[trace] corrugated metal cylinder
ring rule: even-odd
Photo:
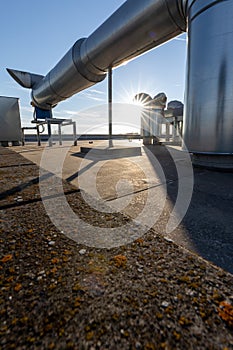
[[[233,1],[215,1],[206,0],[204,1],[190,1],[189,7],[188,30],[187,80],[186,85],[185,113],[184,130],[184,141],[189,151],[197,154],[194,158],[194,162],[199,163],[214,164],[220,166],[227,159],[222,155],[228,155],[228,161],[230,155],[233,155],[233,43],[233,22],[232,18],[233,10]],[[233,159],[227,162],[229,166]]]

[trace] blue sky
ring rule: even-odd
[[[51,69],[79,38],[88,36],[121,5],[126,1],[122,0],[69,0],[65,1],[49,0],[32,1],[28,0],[1,0],[0,29],[1,34],[0,41],[1,48],[0,63],[0,96],[20,97],[21,122],[23,126],[29,126],[32,119],[32,109],[30,105],[30,91],[19,86],[6,72],[6,67],[46,75]],[[183,101],[184,97],[185,64],[186,58],[186,35],[184,34],[148,52],[125,65],[113,70],[113,102],[118,104],[131,103],[134,95],[139,92],[149,93],[152,97],[159,92],[165,92],[169,100],[177,99]],[[78,122],[79,131],[83,132],[91,126],[104,123],[107,117],[106,111],[107,93],[107,78],[104,81],[60,103],[54,110],[54,117],[73,118]],[[115,121],[121,123],[121,119],[127,123],[127,116],[123,113],[124,105],[118,106],[113,115]],[[135,115],[135,119],[131,116],[128,123],[137,125],[139,118]]]

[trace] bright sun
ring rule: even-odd
[[[120,98],[122,102],[122,103],[133,104],[144,108],[149,107],[152,99],[150,95],[146,93],[140,91],[146,90],[141,87],[141,84],[138,84],[138,88],[137,86],[136,89],[132,87],[131,89],[127,90],[123,87],[122,92]]]
[[[150,103],[151,103],[152,99],[149,94],[143,93],[139,93],[135,95],[133,99],[133,103],[142,107],[145,107],[143,108],[149,107]]]

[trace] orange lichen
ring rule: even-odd
[[[118,256],[114,256],[113,259],[114,262],[117,267],[124,267],[126,264],[127,260],[126,256],[122,255],[116,255]]]
[[[4,263],[9,261],[12,260],[13,256],[10,254],[6,255],[1,259],[1,263],[2,261]]]
[[[71,252],[68,250],[64,250],[63,254],[67,255],[71,255]]]
[[[86,336],[86,340],[90,340],[94,337],[94,333],[95,332],[91,331],[87,333]]]
[[[52,268],[50,272],[54,274],[55,273],[57,272],[57,268],[55,267],[53,268]]]
[[[11,282],[15,279],[13,278],[15,277],[11,276],[6,279],[8,281],[6,282]]]
[[[191,324],[190,320],[183,316],[181,316],[178,322],[179,322],[180,325],[186,327],[184,326],[189,326]]]
[[[173,334],[176,340],[179,341],[181,337],[181,334],[175,331],[174,330]]]
[[[79,307],[81,305],[82,299],[81,297],[76,297],[74,301],[74,307]]]
[[[137,238],[135,242],[141,245],[143,244],[144,240],[142,238],[138,238],[138,240]]]
[[[145,346],[145,349],[148,350],[155,350],[156,348],[154,344],[150,342],[147,342]]]
[[[54,290],[56,288],[56,284],[52,283],[53,284],[50,284],[48,288],[50,289],[48,290]]]
[[[18,283],[17,283],[14,288],[15,291],[17,292],[22,288],[22,284]]]
[[[233,306],[229,303],[227,301],[223,301],[219,303],[218,314],[224,321],[226,321],[229,326],[233,327]]]

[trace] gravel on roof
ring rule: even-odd
[[[41,201],[38,183],[39,170],[36,165],[7,148],[0,148],[0,337],[0,349],[115,349],[144,349],[148,350],[161,349],[233,349],[233,279],[232,275],[169,241],[151,229],[142,237],[129,244],[111,249],[101,249],[78,244],[59,231],[50,220]],[[90,222],[108,227],[121,224],[129,219],[119,213],[101,215],[84,203],[80,193],[77,189],[64,182],[64,192],[71,207]]]

